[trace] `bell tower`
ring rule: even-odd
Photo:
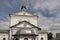
[[[37,22],[38,16],[33,14],[33,13],[28,12],[27,9],[26,4],[27,6],[27,0],[22,0],[23,2],[21,6],[21,12],[14,13],[10,15],[10,26],[12,26],[18,24],[19,22],[26,21],[36,26],[37,26]],[[28,25],[24,24],[24,27]]]

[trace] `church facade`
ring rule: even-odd
[[[48,40],[47,32],[43,32],[42,33],[41,28],[38,27],[38,16],[36,15],[34,15],[26,11],[26,7],[24,6],[21,7],[21,12],[10,14],[9,17],[10,21],[9,19],[9,30],[0,30],[0,40]]]

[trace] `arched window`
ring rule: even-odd
[[[24,38],[24,40],[28,40],[28,38]]]
[[[6,40],[6,38],[3,38],[3,40]]]
[[[43,37],[40,39],[43,40]]]

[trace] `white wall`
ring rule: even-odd
[[[10,40],[12,40],[13,35],[12,37],[12,35],[17,34],[15,33],[19,30],[16,28],[10,28]]]
[[[27,21],[36,26],[37,26],[37,21],[38,17],[36,16],[30,15],[32,14],[26,13],[24,16],[23,13],[15,13],[14,15],[10,15],[10,27],[18,23],[19,22],[23,21]],[[10,40],[11,40],[13,33],[14,35],[17,31],[17,29],[12,29],[14,30],[10,29]],[[23,27],[23,23],[22,25],[15,26],[18,27]],[[32,30],[36,33],[38,32],[36,30]],[[29,26],[30,27],[32,26],[28,25],[27,24],[27,28]],[[30,37],[29,40],[32,40]],[[23,40],[23,38],[20,39]],[[26,15],[27,15],[27,16],[26,17]]]
[[[26,20],[27,21],[36,26],[37,26],[37,17],[35,16],[21,16],[11,15],[10,20],[10,26],[17,24],[18,22]]]
[[[6,40],[10,40],[7,38],[10,36],[6,33],[0,33],[0,40],[3,40],[3,38],[6,38]]]
[[[17,31],[21,29],[19,28],[13,28],[11,29],[12,31],[12,35],[16,34]]]
[[[36,35],[37,33],[38,35],[38,28],[32,28],[32,29]]]
[[[47,33],[41,33],[38,35],[38,39],[41,40],[42,37],[43,39],[44,40],[48,40]]]

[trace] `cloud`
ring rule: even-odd
[[[0,12],[0,29],[9,29],[9,16],[8,18],[7,14],[3,14],[6,12]]]
[[[47,29],[48,30],[49,29],[51,24],[60,23],[59,19],[60,21],[60,14],[59,16],[60,12],[60,8],[59,10],[60,6],[60,0],[28,0],[27,4],[28,2],[27,6],[30,7],[27,9],[32,8],[30,10],[34,11],[34,13],[35,11],[37,15],[38,13],[39,19],[39,27],[41,25],[43,29]],[[6,1],[2,1],[4,4],[10,8],[15,10],[16,7],[19,8],[18,6],[23,4],[21,3],[24,1],[20,0],[8,0],[10,1],[7,0]],[[9,11],[10,11],[10,10],[9,9]],[[44,26],[45,26],[45,27],[44,28]]]
[[[31,5],[33,7],[33,9],[37,10],[36,12],[37,12],[38,16],[39,16],[39,26],[42,27],[43,29],[47,29],[48,30],[49,29],[50,30],[51,27],[51,24],[56,24],[56,23],[59,23],[60,24],[60,21],[59,20],[60,20],[60,0],[32,0],[32,2],[30,1],[31,2]],[[38,11],[39,10],[39,11]],[[58,30],[58,29],[57,30]]]
[[[4,2],[5,5],[10,8],[13,9],[12,5],[8,2]]]
[[[9,22],[7,21],[0,21],[0,29],[9,29]]]
[[[56,7],[60,6],[60,0],[36,0],[35,3],[36,4],[32,6],[36,9],[40,9],[38,8],[42,9],[47,8],[50,10],[57,8]]]

